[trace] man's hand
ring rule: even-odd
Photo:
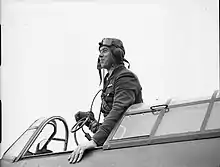
[[[96,133],[99,127],[99,125],[98,121],[95,120],[93,121],[89,124],[89,129],[94,133]]]
[[[90,123],[90,122],[94,120],[95,120],[94,115],[93,113],[88,111],[89,112],[85,112],[79,111],[75,114],[75,118],[76,122],[77,122],[83,118],[88,117],[90,118],[89,121],[88,120],[85,124],[88,128]]]
[[[68,159],[69,163],[74,163],[79,162],[82,158],[85,151],[85,150],[94,148],[98,145],[92,140],[90,141],[89,141],[83,144],[78,145],[70,155]]]

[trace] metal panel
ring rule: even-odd
[[[100,149],[86,152],[83,158],[79,163],[73,164],[69,164],[68,157],[71,152],[67,152],[64,154],[57,154],[45,156],[39,156],[35,158],[28,158],[16,163],[14,166],[18,166],[33,167],[37,166],[58,167],[70,167],[74,166],[79,167],[124,167],[122,166],[131,167],[136,167],[134,166],[143,167],[218,167],[220,164],[220,138],[215,138],[213,139],[197,140],[193,141],[179,142],[162,144],[154,145],[148,145],[140,147],[134,147],[119,149],[108,150],[104,150]],[[3,165],[3,167],[10,167],[7,165]]]
[[[216,102],[215,101],[213,108],[209,119],[206,127],[207,131],[209,129],[215,129],[220,128],[220,101]]]
[[[204,119],[202,125],[200,129],[202,131],[204,131],[208,121],[211,113],[212,111],[213,105],[216,98],[216,96],[218,92],[219,91],[215,91],[212,96],[211,100],[209,104],[208,109],[207,111]]]
[[[103,147],[103,149],[107,149],[124,148],[128,147],[141,146],[155,144],[170,143],[175,142],[188,141],[201,139],[214,138],[220,137],[220,129],[217,129],[213,130],[209,130],[202,132],[189,132],[177,134],[173,134],[158,136],[151,137],[149,138],[148,136],[144,136],[129,138],[124,139],[114,140],[109,141],[109,144]],[[106,147],[107,146],[109,147]]]

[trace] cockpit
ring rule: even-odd
[[[216,90],[211,96],[197,99],[181,100],[168,99],[165,103],[151,106],[141,103],[133,105],[126,111],[119,122],[118,122],[101,149],[107,150],[110,149],[146,145],[150,145],[164,143],[203,139],[213,137],[220,137],[220,92]],[[3,159],[15,162],[21,159],[38,156],[66,152],[67,150],[69,135],[69,130],[66,122],[61,116],[55,116],[48,118],[41,118],[35,121],[14,143],[6,152],[3,157]]]
[[[37,120],[22,134],[20,138],[17,139],[12,146],[8,149],[4,155],[3,159],[10,159],[14,161],[18,158],[22,158],[29,157],[35,155],[41,155],[50,153],[54,153],[66,151],[68,142],[69,134],[68,126],[63,118],[58,116],[54,116],[49,118],[43,117]]]

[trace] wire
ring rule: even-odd
[[[74,133],[74,139],[77,146],[79,145],[76,134],[76,132],[72,132]]]
[[[77,146],[78,146],[79,142],[78,144],[76,133],[79,129],[82,129],[83,133],[84,131],[85,137],[89,140],[91,140],[91,135],[90,137],[89,133],[86,133],[83,128],[84,124],[89,120],[89,117],[86,117],[86,119],[84,118],[81,119],[72,127],[71,132],[74,133],[74,139]],[[103,90],[101,88],[96,94],[93,99],[90,107],[90,111],[88,111],[94,114],[92,111],[93,104],[95,99],[99,93],[100,92]],[[101,114],[101,110],[99,114],[98,122],[99,124]]]
[[[99,93],[100,92],[103,90],[101,88],[96,94],[93,99],[92,104],[91,102],[90,112],[92,112],[92,109],[94,101],[96,97]]]
[[[101,111],[100,109],[98,120],[98,124],[99,124],[101,116]]]

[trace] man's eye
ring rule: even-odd
[[[109,51],[106,49],[105,49],[101,51],[101,53],[105,53]]]

